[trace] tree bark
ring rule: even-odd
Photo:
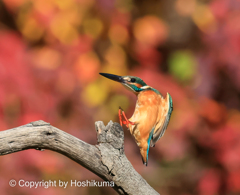
[[[124,135],[123,130],[119,124],[110,121],[106,127],[104,126],[103,122],[99,121],[95,123],[97,135],[98,143],[97,145],[91,145],[65,132],[58,129],[43,121],[36,121],[25,125],[0,132],[0,155],[4,155],[28,149],[48,149],[63,154],[94,173],[106,181],[114,181],[114,189],[120,194],[131,194],[144,195],[149,194],[153,195],[158,194],[135,170],[124,154]]]

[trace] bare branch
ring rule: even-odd
[[[43,121],[36,121],[26,125],[0,132],[0,155],[4,155],[28,149],[48,149],[63,154],[94,173],[106,181],[114,181],[114,189],[120,194],[136,194],[141,195],[152,194],[150,195],[158,194],[135,170],[124,154],[124,135],[123,130],[119,124],[111,121],[109,123],[105,128],[104,123],[100,121],[95,123],[97,133],[98,143],[97,145],[90,145],[73,136],[50,125],[50,124]]]

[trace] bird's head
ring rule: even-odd
[[[137,94],[138,93],[143,90],[146,89],[147,85],[141,78],[133,76],[121,76],[105,73],[98,73],[101,75],[109,79],[119,82],[123,85],[128,89],[132,90],[133,92]]]

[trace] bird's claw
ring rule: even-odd
[[[119,107],[119,112],[118,112],[120,124],[122,127],[123,122],[122,119],[122,115],[121,111],[122,111],[121,107]]]
[[[121,127],[123,123],[125,125],[126,125],[127,128],[129,128],[129,124],[134,125],[135,123],[128,120],[125,114],[125,113],[121,107],[119,105],[119,117]],[[125,121],[122,120],[122,115],[124,117]]]

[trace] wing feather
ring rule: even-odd
[[[163,109],[162,114],[160,118],[161,119],[163,116],[164,120],[160,120],[158,122],[156,126],[155,127],[154,133],[153,133],[150,145],[152,148],[155,144],[164,134],[168,125],[171,115],[171,114],[173,110],[172,98],[171,98],[170,94],[167,93],[167,102],[168,106],[167,108],[165,107],[161,108]]]

